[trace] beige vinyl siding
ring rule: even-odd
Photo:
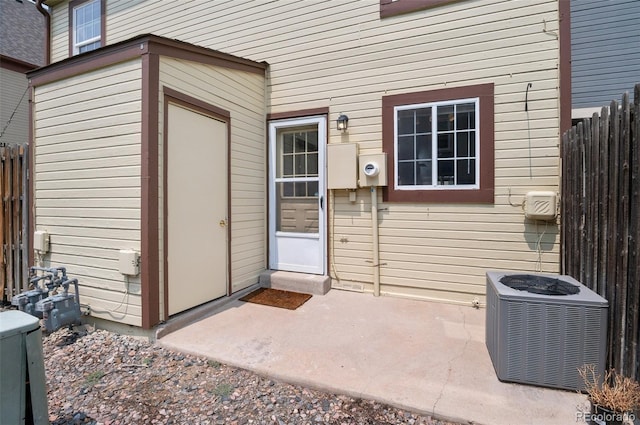
[[[65,2],[50,9],[51,19],[51,62],[53,63],[61,60],[69,56],[69,21],[68,2]]]
[[[27,143],[28,139],[28,117],[29,97],[27,91],[28,83],[25,74],[17,72],[0,67],[0,109],[0,131],[4,131],[0,139],[0,143],[12,144]]]
[[[231,187],[231,264],[232,288],[234,292],[257,282],[259,275],[266,267],[266,179],[265,81],[262,75],[164,57],[160,57],[160,90],[165,86],[230,112],[231,162],[229,166]],[[161,104],[159,129],[163,129],[163,113]],[[165,138],[160,137],[161,144]],[[160,92],[160,100],[164,96]]]
[[[495,84],[495,205],[454,205],[383,203],[380,196],[380,267],[383,293],[466,302],[484,294],[484,271],[491,268],[558,271],[558,226],[525,220],[521,207],[509,204],[520,204],[527,190],[558,190],[558,139],[559,135],[558,86],[558,1],[466,0],[380,20],[378,0],[327,2],[322,0],[258,2],[193,1],[187,7],[163,0],[107,1],[107,43],[114,43],[142,33],[155,33],[269,64],[267,111],[274,113],[329,106],[329,143],[358,142],[361,154],[382,151],[381,100],[382,96],[488,83]],[[337,272],[336,286],[370,289],[372,284],[370,198],[367,189],[360,189],[355,204],[350,203],[344,191],[335,192],[335,222],[329,224],[335,249],[331,255],[331,273]],[[252,233],[262,233],[262,222],[249,220],[237,230],[250,239]],[[349,115],[349,130],[346,136],[335,131],[333,123],[340,113]],[[252,202],[259,197],[257,193],[234,192],[233,203]],[[252,148],[244,152],[259,164],[263,154]],[[69,43],[62,31],[53,37],[55,46]],[[533,84],[528,93],[528,112],[523,108],[527,83]],[[69,53],[60,47],[53,58],[61,60]],[[236,154],[230,168],[242,167]],[[255,214],[259,205],[246,205]]]
[[[70,276],[79,278],[81,303],[90,306],[92,316],[141,326],[140,276],[126,277],[118,272],[118,254],[121,249],[140,250],[141,160],[140,155],[141,107],[141,61],[137,59],[44,85],[35,88],[36,113],[35,130],[36,138],[34,179],[36,206],[36,230],[46,230],[50,235],[50,252],[43,257],[44,265],[65,265]]]

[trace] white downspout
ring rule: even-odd
[[[371,208],[372,230],[372,241],[373,263],[373,286],[374,296],[380,296],[380,290],[379,247],[378,209],[377,192],[376,186],[371,186],[370,192],[371,194]]]

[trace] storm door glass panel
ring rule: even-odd
[[[276,150],[277,158],[275,186],[276,190],[276,231],[298,233],[306,233],[317,234],[319,230],[319,207],[318,140],[318,130],[316,125],[309,127],[304,127],[281,129],[277,130],[277,143]]]

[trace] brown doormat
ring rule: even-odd
[[[239,299],[242,301],[259,304],[294,310],[302,305],[313,296],[312,295],[283,290],[268,288],[260,288]]]

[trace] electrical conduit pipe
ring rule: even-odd
[[[371,186],[370,190],[371,196],[371,208],[372,230],[372,241],[373,263],[373,288],[374,296],[380,296],[380,290],[379,247],[378,209],[377,190],[376,186]]]

